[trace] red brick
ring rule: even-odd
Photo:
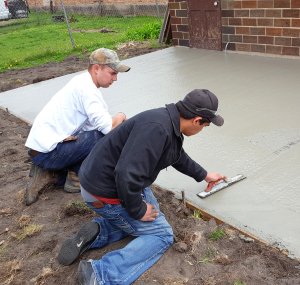
[[[265,45],[263,45],[251,44],[251,52],[256,52],[265,53],[266,49]]]
[[[282,36],[298,37],[300,37],[300,29],[284,28],[283,27]]]
[[[181,18],[182,25],[183,24],[188,25],[189,23],[189,19],[187,18]]]
[[[251,9],[250,12],[250,17],[264,17],[265,15],[265,10],[263,9]]]
[[[282,17],[295,18],[299,18],[300,12],[300,10],[298,9],[284,9],[282,12]]]
[[[258,0],[257,5],[258,8],[274,8],[274,4],[273,0]]]
[[[290,19],[274,19],[274,27],[290,27],[290,21],[291,23]]]
[[[300,8],[300,0],[291,0],[291,8]]]
[[[265,28],[263,27],[251,27],[250,30],[250,34],[253,35],[265,35]]]
[[[286,46],[291,46],[292,41],[291,38],[287,37],[275,37],[275,45]]]
[[[240,9],[242,6],[242,1],[230,1],[228,4],[228,8],[231,9]]]
[[[232,42],[243,42],[243,38],[242,35],[230,35],[229,37],[229,41]]]
[[[236,34],[238,34],[249,35],[250,33],[250,28],[248,27],[236,27]]]
[[[183,38],[183,33],[181,32],[175,32],[173,31],[172,33],[173,39],[176,38]]]
[[[229,25],[236,25],[234,26],[238,25],[241,25],[242,23],[242,22],[241,18],[229,18]]]
[[[180,9],[180,3],[169,3],[169,9],[175,9],[173,10]]]
[[[237,17],[249,17],[250,13],[250,10],[248,9],[244,9],[242,10],[235,10],[234,12],[234,16]]]
[[[282,28],[271,28],[267,27],[266,30],[266,35],[275,36],[281,36],[282,34]]]
[[[300,47],[300,38],[292,38],[292,46],[295,46]]]
[[[281,16],[282,10],[280,9],[266,9],[266,17],[280,18]]]
[[[272,19],[257,19],[257,26],[262,26],[264,27],[269,26],[273,26],[274,24],[274,20]]]
[[[257,1],[252,1],[254,0],[250,1],[251,0],[247,1],[242,1],[242,8],[257,8]]]
[[[282,54],[285,55],[290,55],[299,56],[299,48],[297,47],[283,47],[282,50]]]
[[[177,29],[177,25],[171,25],[171,30],[174,32],[179,31]]]
[[[299,27],[300,29],[300,19],[292,19],[292,27]]]
[[[256,36],[243,36],[243,42],[246,43],[257,43],[257,41],[258,37]]]
[[[290,0],[274,0],[274,8],[291,8],[291,5]]]
[[[171,24],[175,25],[178,24],[182,24],[181,18],[175,17],[171,17]]]
[[[180,4],[180,8],[183,9],[187,10],[188,8],[187,2],[181,2]]]
[[[266,36],[259,36],[258,39],[258,43],[263,44],[268,44],[273,45],[274,43],[274,37]]]
[[[244,26],[255,26],[258,24],[256,24],[257,22],[255,18],[242,18],[242,22]]]
[[[250,52],[251,48],[250,44],[242,44],[238,43],[240,44],[236,44],[236,50],[239,51],[243,51]]]
[[[229,24],[229,18],[222,18],[221,23],[222,21],[222,26],[228,26]]]
[[[183,35],[183,39],[190,39],[190,33],[184,32]]]
[[[281,55],[282,47],[280,46],[268,46],[267,44],[266,49],[266,53],[275,54]]]

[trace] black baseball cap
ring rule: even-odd
[[[184,107],[190,112],[201,117],[206,118],[210,121],[217,126],[221,126],[225,123],[223,117],[217,114],[218,104],[218,99],[215,94],[214,94],[210,91],[206,89],[194,89],[194,90],[188,93],[181,102]]]

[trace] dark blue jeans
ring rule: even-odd
[[[55,149],[50,152],[46,153],[41,153],[32,158],[33,164],[47,170],[58,171],[63,180],[65,178],[68,170],[75,171],[78,175],[78,172],[83,161],[85,159],[99,139],[101,139],[104,135],[100,132],[96,130],[88,131],[77,134],[77,140],[64,142],[59,143]],[[63,183],[63,181],[60,182]]]

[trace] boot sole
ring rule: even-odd
[[[70,265],[84,252],[85,252],[96,238],[100,232],[100,228],[98,224],[94,222],[90,222],[82,227],[76,235],[76,236],[65,241],[62,246],[57,259],[60,264],[65,265]]]

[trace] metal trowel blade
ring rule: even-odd
[[[203,191],[197,194],[200,198],[205,198],[219,191],[228,187],[233,184],[246,178],[246,176],[245,176],[241,174],[235,176],[231,178],[230,178],[225,181],[224,180],[217,184],[208,192]]]

